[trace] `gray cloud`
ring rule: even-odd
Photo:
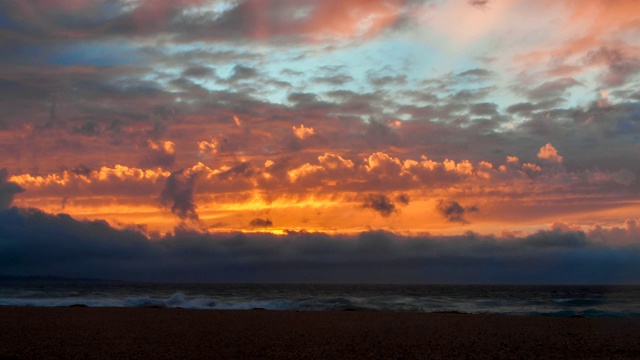
[[[257,69],[250,67],[242,65],[236,65],[233,70],[232,74],[228,80],[233,82],[237,81],[246,80],[258,77],[258,73]]]
[[[273,225],[272,221],[269,219],[256,218],[252,220],[251,220],[249,224],[250,227],[257,228],[269,227]]]
[[[488,5],[489,1],[490,0],[468,0],[468,3],[473,6],[476,7],[484,7]]]
[[[315,77],[311,79],[318,83],[320,83],[337,86],[342,85],[344,85],[354,80],[352,76],[344,74],[337,74],[333,75],[319,77]]]
[[[13,199],[15,195],[24,191],[24,189],[17,184],[12,182],[8,181],[9,174],[7,168],[2,168],[0,171],[0,209],[5,209],[11,206]]]
[[[407,75],[401,75],[391,76],[387,75],[383,76],[377,76],[370,73],[368,75],[368,79],[371,84],[377,87],[386,87],[392,85],[405,85],[407,82]]]
[[[186,68],[182,73],[183,77],[184,76],[195,78],[198,78],[215,77],[216,74],[214,69],[211,68],[206,66],[193,66]]]
[[[382,194],[368,194],[363,203],[362,207],[371,209],[377,212],[384,217],[388,217],[392,214],[398,211],[395,205],[386,195]],[[401,200],[405,200],[403,197]],[[408,201],[408,197],[406,200]]]
[[[194,200],[195,187],[198,173],[190,173],[187,169],[182,169],[172,173],[167,179],[161,194],[160,199],[163,205],[167,206],[171,205],[171,211],[182,220],[198,220],[198,215],[196,211],[197,206]]]
[[[174,165],[176,160],[176,156],[173,148],[168,148],[164,147],[162,142],[154,143],[149,141],[149,146],[144,156],[140,162],[139,165],[144,168],[150,168],[161,167],[165,169],[169,168]]]
[[[564,96],[565,93],[571,88],[577,86],[583,86],[581,83],[572,78],[563,78],[546,82],[532,89],[526,89],[525,91],[530,100],[541,100],[552,99]]]
[[[408,194],[400,194],[395,197],[395,201],[396,201],[404,205],[408,205],[410,201],[410,198]]]
[[[455,201],[449,200],[439,200],[436,208],[440,214],[446,218],[448,222],[452,222],[466,224],[469,222],[465,219],[465,214],[472,212],[476,212],[480,210],[474,206],[464,207]]]
[[[486,69],[478,68],[467,70],[455,75],[460,79],[466,81],[480,81],[488,79],[492,74],[492,72]]]

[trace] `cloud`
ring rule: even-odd
[[[558,229],[538,232],[528,236],[500,238],[469,233],[458,236],[403,236],[381,231],[332,236],[320,233],[292,233],[282,236],[254,233],[209,234],[183,230],[152,240],[135,230],[117,230],[102,221],[79,221],[65,214],[52,215],[35,210],[13,208],[0,211],[0,246],[0,273],[7,275],[37,275],[104,278],[143,281],[210,282],[263,282],[314,283],[319,282],[384,283],[460,283],[625,284],[640,282],[640,249],[637,243],[619,243],[615,239],[637,236],[637,222],[630,220],[626,227],[585,232]]]
[[[269,219],[256,218],[252,220],[251,220],[249,224],[250,227],[255,228],[260,228],[271,227],[273,224],[271,220]]]
[[[404,205],[408,205],[410,201],[410,196],[407,194],[399,194],[393,199],[398,202]]]
[[[158,185],[162,183],[171,173],[160,169],[145,169],[120,165],[109,167],[103,166],[98,169],[92,169],[83,165],[59,172],[42,175],[21,174],[11,176],[10,180],[29,191],[27,195],[41,196],[46,198],[58,196],[65,197],[98,196],[104,195],[113,196],[118,196],[123,199],[133,196],[155,196],[160,189]]]
[[[532,89],[527,89],[526,92],[530,100],[541,100],[558,98],[563,96],[567,91],[573,87],[579,86],[583,85],[581,83],[572,78],[563,78],[558,80],[548,81]]]
[[[398,212],[398,210],[393,202],[386,195],[382,194],[368,194],[365,199],[362,205],[363,208],[369,208],[377,212],[384,217],[388,217],[392,214]]]
[[[407,75],[400,75],[392,76],[388,75],[384,76],[375,76],[370,73],[369,72],[368,77],[369,82],[374,86],[379,87],[386,87],[396,85],[407,85]]]
[[[14,182],[8,181],[9,177],[8,171],[5,167],[0,170],[0,209],[5,209],[10,207],[13,201],[14,196],[19,193],[24,192],[23,188]]]
[[[159,141],[147,140],[147,153],[140,162],[140,167],[154,167],[169,168],[174,165],[176,159],[175,148],[175,144],[171,141]]]
[[[437,204],[436,209],[440,214],[446,218],[448,222],[466,224],[470,223],[465,219],[465,214],[472,212],[478,212],[479,210],[476,206],[462,207],[458,202],[451,200],[439,200]]]
[[[476,7],[483,7],[488,5],[489,1],[490,0],[468,0],[469,4]]]
[[[195,189],[197,178],[200,173],[192,171],[189,169],[182,169],[172,173],[166,180],[165,185],[160,197],[161,203],[166,206],[171,206],[171,210],[176,216],[182,220],[199,220],[196,210],[197,206],[194,200]]]
[[[493,73],[489,70],[481,68],[475,68],[473,69],[467,70],[460,73],[456,74],[456,76],[464,81],[482,81],[488,79]],[[483,2],[486,4],[487,1]]]
[[[236,65],[233,70],[232,74],[228,80],[234,82],[243,80],[247,80],[258,77],[258,73],[257,69],[250,67],[242,65]]]
[[[547,144],[540,148],[540,150],[537,155],[538,158],[544,160],[554,163],[562,164],[563,160],[563,156],[558,155],[558,151],[554,148],[552,144],[548,143]]]
[[[321,84],[326,84],[336,86],[341,86],[353,81],[354,79],[352,76],[344,74],[337,74],[333,75],[318,77],[314,77],[313,80],[314,81]]]
[[[216,155],[225,151],[229,145],[229,139],[225,137],[220,140],[213,138],[209,141],[201,141],[197,142],[198,148],[199,153],[205,155]]]
[[[315,130],[313,128],[309,127],[305,127],[304,125],[300,125],[300,127],[296,127],[294,126],[292,127],[293,131],[297,138],[301,140],[303,140],[308,137],[312,136],[315,134]]]
[[[207,66],[203,66],[197,65],[199,66],[192,66],[185,69],[182,74],[185,76],[195,78],[201,78],[214,77],[215,75],[215,71],[214,69]]]

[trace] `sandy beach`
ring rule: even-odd
[[[142,308],[92,308],[0,307],[0,359],[181,359],[200,358],[223,359],[396,359],[465,358],[640,358],[640,319],[603,319],[520,317],[492,315],[358,312],[305,312],[252,310],[228,311]]]

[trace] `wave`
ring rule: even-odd
[[[226,286],[181,286],[182,290],[171,284],[143,284],[139,285],[95,286],[78,286],[42,288],[35,287],[17,288],[0,287],[0,305],[57,307],[62,306],[209,309],[220,310],[246,310],[255,309],[309,311],[338,311],[342,310],[408,312],[489,314],[566,317],[640,317],[640,289],[632,288],[617,290],[604,296],[602,292],[592,293],[576,292],[552,293],[548,289],[500,288],[500,292],[487,293],[487,288],[451,288],[429,287],[420,288],[376,287],[356,288],[352,287],[232,285]]]

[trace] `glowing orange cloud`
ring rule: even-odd
[[[293,126],[292,128],[295,135],[301,140],[303,140],[308,137],[314,135],[315,132],[313,128],[309,127],[305,127],[304,125],[300,125],[300,127],[297,127]]]
[[[159,141],[157,142],[150,140],[147,141],[149,147],[151,150],[155,150],[162,151],[168,154],[172,154],[175,153],[175,145],[176,144],[171,141]]]
[[[438,204],[460,204],[461,209],[475,209],[464,224],[476,228],[498,228],[500,221],[507,222],[514,216],[539,222],[561,214],[570,220],[585,216],[596,216],[602,207],[619,208],[622,204],[635,209],[639,204],[626,204],[624,193],[602,191],[615,184],[626,187],[635,181],[635,175],[628,171],[590,171],[570,172],[560,165],[564,159],[550,142],[538,150],[537,156],[541,164],[521,163],[517,157],[508,156],[503,164],[479,161],[445,159],[440,161],[423,156],[419,159],[403,158],[381,151],[363,157],[351,159],[334,153],[321,153],[315,160],[301,164],[280,158],[248,158],[243,162],[218,163],[214,166],[200,162],[172,173],[159,168],[147,169],[116,165],[95,170],[85,169],[67,170],[46,175],[17,174],[7,179],[27,190],[15,196],[14,203],[19,206],[36,206],[48,211],[62,211],[92,219],[104,218],[115,223],[144,223],[157,230],[168,231],[178,221],[169,209],[174,208],[182,193],[188,193],[189,217],[197,227],[211,227],[218,231],[235,231],[256,229],[251,223],[254,219],[270,220],[271,225],[260,227],[260,231],[281,232],[288,229],[301,230],[330,231],[332,226],[343,231],[363,231],[367,225],[377,228],[417,231],[453,229],[438,211]],[[172,142],[150,142],[150,145],[173,151]],[[560,203],[553,213],[539,204]],[[616,219],[629,216],[626,210],[616,214]],[[592,211],[583,207],[585,203],[594,203]],[[512,214],[514,207],[523,208],[516,214]],[[178,177],[186,181],[175,186]],[[164,208],[159,201],[161,192],[163,197]]]
[[[235,123],[238,127],[242,127],[242,123],[240,119],[235,115],[233,115],[233,119]]]
[[[541,150],[537,153],[538,158],[559,164],[563,162],[563,157],[559,155],[558,154],[557,150],[554,148],[552,144],[549,143],[544,146],[539,149]]]

